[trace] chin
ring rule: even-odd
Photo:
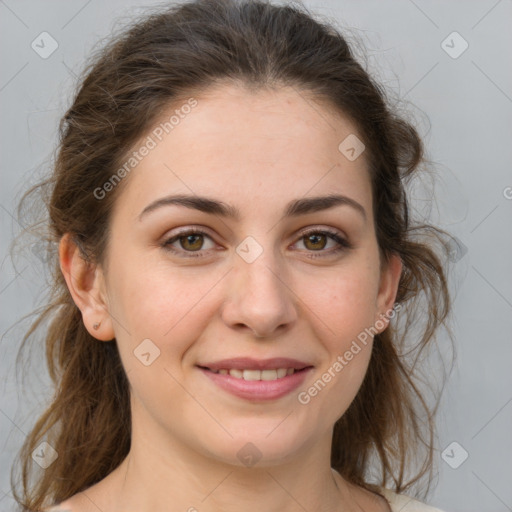
[[[227,428],[233,438],[226,434],[210,440],[211,444],[204,446],[210,457],[230,465],[234,465],[239,467],[254,468],[270,467],[284,464],[293,461],[307,445],[314,444],[318,440],[306,437],[304,432],[300,432],[296,424],[292,430],[287,421],[278,420],[259,421],[258,429],[254,427],[254,419],[250,425],[249,421],[239,423],[236,430]]]

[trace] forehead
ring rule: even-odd
[[[239,86],[222,85],[212,88],[201,94],[194,96],[195,106],[191,108],[180,108],[188,102],[175,103],[163,112],[152,128],[132,149],[136,151],[150,137],[155,145],[130,173],[126,189],[119,199],[121,203],[128,201],[133,209],[143,207],[145,203],[167,193],[183,193],[213,196],[235,205],[243,212],[245,207],[258,207],[263,201],[270,206],[273,200],[280,203],[310,194],[343,193],[369,206],[371,190],[364,154],[352,162],[340,151],[339,146],[346,138],[357,134],[354,124],[346,117],[326,105],[314,100],[311,94],[291,87],[268,90],[251,91]],[[169,121],[174,114],[172,126]]]
[[[289,148],[300,154],[306,138],[308,140],[307,149],[313,150],[337,149],[339,142],[348,135],[357,133],[356,127],[349,118],[334,110],[333,106],[314,97],[311,92],[289,86],[285,87],[250,90],[242,86],[222,84],[214,86],[195,98],[197,105],[179,124],[187,127],[183,130],[173,129],[174,135],[179,137],[179,131],[188,135],[193,129],[197,142],[196,146],[217,142],[222,137],[223,146],[242,149],[239,143],[245,142],[245,150],[249,149],[248,141],[264,144],[267,150],[281,147],[284,142],[289,143]],[[164,112],[159,120],[165,122],[169,112]]]

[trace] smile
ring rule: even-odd
[[[301,369],[289,368],[283,368],[259,370],[255,369],[229,369],[225,368],[215,369],[211,369],[206,367],[196,366],[202,373],[221,390],[242,399],[252,402],[266,402],[270,400],[277,400],[290,394],[302,385],[308,374],[314,368],[310,366]]]
[[[222,375],[229,375],[235,378],[250,381],[257,381],[261,380],[266,381],[271,381],[285,377],[287,375],[291,375],[297,371],[293,368],[281,368],[277,369],[260,370],[248,369],[229,369],[209,370]]]

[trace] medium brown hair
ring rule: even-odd
[[[93,55],[83,75],[72,104],[60,122],[60,140],[51,176],[26,192],[22,201],[45,189],[50,243],[48,258],[52,279],[50,298],[26,334],[19,350],[45,321],[45,346],[49,374],[55,386],[55,395],[27,437],[20,452],[22,493],[18,493],[11,473],[14,498],[25,512],[61,502],[105,478],[128,454],[131,438],[129,387],[115,341],[98,343],[86,330],[59,267],[56,245],[64,234],[70,233],[86,261],[102,264],[108,246],[110,213],[121,187],[114,188],[100,202],[92,192],[110,179],[135,143],[148,132],[168,106],[217,84],[235,82],[253,90],[291,86],[312,96],[353,121],[363,142],[371,181],[376,235],[383,262],[392,254],[398,254],[404,264],[396,299],[402,310],[385,331],[376,335],[368,371],[354,401],[334,426],[331,464],[346,480],[377,492],[371,473],[379,463],[380,483],[402,493],[429,472],[428,487],[432,476],[435,425],[433,419],[438,403],[428,404],[414,376],[416,363],[440,326],[445,324],[451,307],[444,262],[433,246],[447,233],[427,223],[412,224],[406,193],[406,183],[426,166],[422,142],[414,126],[393,108],[386,93],[362,66],[340,31],[300,6],[277,6],[261,1],[199,0],[154,12],[137,21]],[[58,453],[58,458],[45,470],[33,475],[32,451],[45,439]]]

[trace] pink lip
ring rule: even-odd
[[[288,358],[275,358],[260,360],[244,357],[235,358],[206,363],[198,365],[199,367],[217,371],[221,369],[237,369],[241,370],[246,369],[260,370],[286,368],[292,368],[299,370],[312,366],[311,364],[294,359]]]
[[[255,381],[248,381],[233,377],[229,374],[225,375],[213,372],[206,368],[198,367],[201,371],[217,385],[224,390],[238,397],[252,401],[261,401],[278,399],[288,394],[301,385],[312,367],[305,368],[290,375],[270,381],[265,381],[261,380]],[[293,366],[282,365],[280,368]],[[231,369],[235,367],[231,366],[227,367]],[[244,369],[250,369],[246,365]]]

